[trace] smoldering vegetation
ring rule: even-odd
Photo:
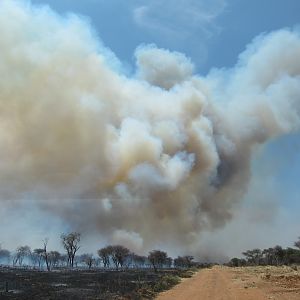
[[[52,215],[59,216],[67,224],[81,232],[100,232],[104,238],[117,242],[125,236],[130,246],[138,251],[148,250],[160,243],[167,243],[183,251],[197,251],[202,232],[224,226],[232,217],[233,209],[243,197],[251,177],[250,163],[254,151],[269,140],[299,130],[300,117],[300,39],[298,30],[286,29],[262,35],[255,39],[240,56],[236,65],[231,69],[212,70],[205,78],[196,74],[194,64],[185,55],[152,46],[141,46],[135,51],[136,67],[134,74],[127,75],[120,62],[110,50],[104,47],[87,22],[75,15],[59,16],[48,7],[35,7],[28,2],[3,0],[0,4],[0,156],[0,190],[2,206],[27,202]]]

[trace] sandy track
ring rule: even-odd
[[[223,267],[215,267],[211,269],[205,269],[199,272],[190,279],[185,280],[169,291],[161,293],[157,298],[157,300],[192,300],[196,299],[209,300],[251,300],[280,299],[300,299],[298,292],[294,295],[290,294],[287,296],[282,293],[277,295],[274,294],[272,289],[275,286],[267,282],[263,282],[259,276],[245,272],[240,272],[234,269]]]

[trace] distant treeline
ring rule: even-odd
[[[258,249],[258,248],[251,250],[247,250],[241,254],[246,258],[232,258],[229,263],[230,266],[238,267],[243,266],[273,265],[276,266],[283,265],[287,265],[300,264],[300,236],[294,244],[296,248],[287,247],[289,248],[283,248],[278,245],[274,247],[265,249]]]
[[[20,246],[13,252],[0,248],[0,261],[2,264],[16,267],[28,266],[42,270],[45,269],[49,271],[56,268],[65,268],[84,267],[89,269],[96,268],[115,269],[117,270],[127,268],[152,268],[156,271],[161,268],[183,268],[198,267],[200,263],[194,262],[193,256],[179,256],[174,259],[168,256],[167,252],[159,250],[150,251],[147,256],[139,255],[131,251],[127,248],[121,245],[109,245],[98,250],[96,255],[89,253],[85,253],[77,256],[77,253],[81,246],[81,235],[77,232],[73,232],[68,234],[62,234],[60,238],[65,252],[61,253],[58,251],[48,251],[48,239],[44,240],[41,248],[31,249],[28,245]]]

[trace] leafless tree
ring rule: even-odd
[[[62,234],[61,237],[62,242],[63,246],[67,252],[68,260],[68,265],[73,269],[75,256],[77,252],[80,248],[79,244],[80,242],[80,233],[76,232],[71,232],[73,233],[66,234]]]
[[[43,254],[46,265],[48,271],[50,271],[49,252],[48,254],[47,249],[48,241],[49,241],[47,237],[43,242]]]

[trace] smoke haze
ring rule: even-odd
[[[240,56],[233,69],[212,70],[205,78],[195,74],[193,63],[183,54],[157,48],[155,45],[141,46],[136,49],[136,73],[130,76],[124,74],[121,64],[111,51],[103,46],[87,22],[74,15],[60,17],[47,7],[34,7],[27,3],[12,1],[1,1],[0,6],[0,167],[0,191],[2,206],[25,206],[29,203],[46,213],[50,218],[61,219],[73,229],[85,232],[99,233],[108,241],[124,244],[136,251],[146,251],[157,245],[166,245],[197,254],[202,235],[224,226],[231,220],[248,188],[251,180],[251,160],[259,146],[282,135],[298,131],[300,123],[300,39],[298,30],[284,29],[257,37]]]

